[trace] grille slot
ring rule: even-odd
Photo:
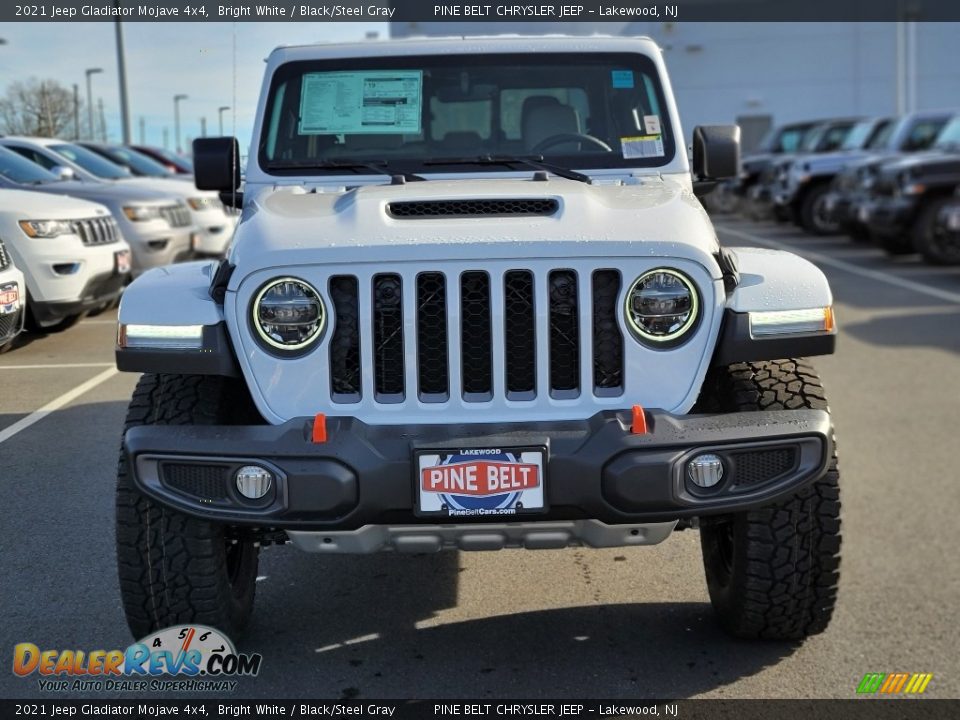
[[[489,400],[492,396],[492,354],[490,292],[490,279],[486,272],[466,272],[461,277],[461,351],[463,390],[465,399],[472,401],[480,401]]]
[[[177,228],[187,226],[191,224],[190,214],[185,205],[177,205],[162,206],[159,211],[161,216],[169,223],[171,227]]]
[[[7,252],[2,240],[0,240],[0,270],[5,269],[10,266],[12,262],[8,253]]]
[[[15,312],[6,314],[0,314],[0,342],[7,340],[19,328],[21,321],[21,315],[24,311],[22,307]]]
[[[504,281],[505,300],[504,305],[506,386],[507,398],[513,400],[534,399],[536,392],[536,360],[534,282],[532,273],[528,271],[510,271],[505,274]]]
[[[550,387],[552,396],[558,398],[573,398],[579,396],[579,333],[577,287],[576,273],[571,270],[558,270],[549,273],[550,329],[549,335],[550,349]]]
[[[418,274],[417,281],[417,352],[419,393],[421,400],[441,402],[449,398],[448,346],[447,329],[446,290],[445,278],[442,273],[436,272]]]
[[[113,218],[108,217],[77,220],[72,223],[73,230],[80,238],[82,243],[89,246],[109,244],[118,242],[120,238],[119,230]]]
[[[161,471],[164,484],[170,488],[201,499],[212,500],[221,500],[227,497],[228,466],[212,464],[198,465],[179,463],[161,463]]]
[[[346,403],[359,401],[362,393],[360,365],[360,335],[357,278],[352,276],[333,276],[329,282],[331,300],[334,306],[336,328],[330,343],[331,389],[333,402]]]
[[[402,402],[404,398],[404,356],[403,331],[402,280],[398,274],[380,274],[373,277],[373,339],[375,388],[376,398],[379,402],[390,403]]]
[[[592,315],[593,353],[593,367],[594,387],[598,394],[609,395],[620,395],[623,390],[623,338],[617,318],[616,305],[621,286],[620,272],[613,270],[598,270],[593,273],[592,297],[593,301]]]
[[[755,485],[770,481],[792,470],[796,462],[796,448],[772,448],[763,450],[754,450],[735,453],[731,456],[734,462],[734,487],[739,487]]]
[[[405,201],[388,203],[387,213],[392,217],[400,219],[418,219],[442,217],[513,216],[552,216],[559,210],[558,200],[547,198],[518,198],[516,199],[474,199],[423,201]]]

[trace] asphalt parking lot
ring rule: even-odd
[[[241,697],[659,697],[851,697],[865,672],[932,672],[927,696],[960,697],[960,564],[955,533],[960,507],[956,471],[960,405],[960,269],[934,269],[914,259],[891,260],[874,247],[854,245],[844,238],[809,238],[790,226],[719,219],[720,238],[729,245],[758,244],[800,251],[822,266],[833,284],[841,333],[836,356],[818,359],[837,425],[842,475],[844,538],[840,600],[833,624],[826,633],[801,644],[732,642],[716,626],[708,600],[696,531],[681,532],[654,548],[323,558],[276,546],[262,552],[255,621],[240,647],[265,655],[261,675],[240,683]],[[121,611],[113,553],[113,478],[125,406],[137,378],[113,370],[114,313],[107,312],[59,335],[36,336],[0,359],[0,527],[4,531],[0,559],[0,652],[9,654],[19,641],[45,648],[113,649],[131,642]],[[0,671],[0,697],[41,697],[35,677],[25,680]]]

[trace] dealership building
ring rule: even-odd
[[[957,59],[960,23],[880,22],[820,23],[671,22],[589,23],[565,22],[476,22],[390,23],[392,37],[507,34],[603,34],[652,37],[663,49],[687,134],[698,124],[738,122],[744,130],[744,145],[750,147],[771,124],[830,116],[886,116],[920,109],[960,108],[960,64]]]

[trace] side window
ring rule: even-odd
[[[904,149],[909,150],[922,150],[930,147],[943,127],[944,123],[935,121],[924,121],[914,125],[911,129]]]
[[[800,144],[802,133],[801,131],[793,130],[787,130],[781,135],[779,143],[779,151],[786,153],[791,153],[796,152]]]
[[[46,156],[26,147],[16,146],[8,146],[9,148],[25,158],[49,170],[57,165],[57,164]]]

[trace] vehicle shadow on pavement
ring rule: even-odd
[[[901,317],[878,317],[865,322],[841,325],[841,333],[871,344],[890,347],[927,347],[940,349],[960,354],[960,313],[935,312],[923,314],[912,313]]]
[[[314,558],[301,556],[265,558],[260,572],[275,572],[264,581],[252,627],[241,643],[244,651],[265,654],[260,677],[241,683],[237,694],[248,697],[314,696],[349,698],[684,698],[733,683],[789,656],[799,645],[788,643],[753,643],[732,640],[719,629],[708,603],[637,603],[581,606],[512,613],[498,606],[489,607],[489,616],[467,620],[442,611],[456,606],[459,563],[455,551],[426,556],[382,555]]]

